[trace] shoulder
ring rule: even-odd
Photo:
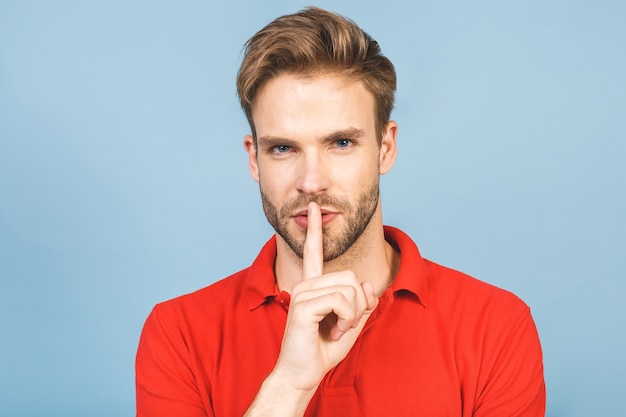
[[[430,261],[425,261],[429,272],[429,302],[426,309],[445,322],[446,326],[453,335],[461,340],[480,340],[480,343],[493,344],[494,348],[513,333],[533,331],[533,322],[529,306],[513,293],[453,269],[445,267]]]
[[[511,415],[511,410],[532,409],[535,415],[542,415],[545,404],[545,386],[543,380],[543,359],[538,334],[528,305],[513,293],[495,286],[453,269],[442,266],[430,261],[425,261],[429,270],[430,302],[426,309],[431,311],[436,321],[454,347],[455,361],[461,383],[468,396],[480,393],[474,400],[476,409],[481,409],[481,415]]]
[[[454,269],[446,267],[422,257],[416,245],[408,235],[398,229],[386,226],[385,235],[388,242],[400,251],[401,256],[400,267],[394,283],[394,290],[407,290],[417,295],[422,303],[428,309],[441,310],[443,314],[447,310],[460,310],[472,312],[486,312],[482,309],[512,310],[519,313],[524,310],[528,311],[528,307],[514,294]]]
[[[443,266],[432,261],[424,259],[425,263],[429,272],[429,285],[431,292],[430,296],[442,302],[469,303],[473,305],[494,304],[502,307],[513,308],[527,311],[528,307],[521,299],[511,292],[473,277],[467,274],[451,268]]]
[[[249,311],[265,302],[266,298],[275,291],[275,281],[273,273],[273,264],[276,252],[275,243],[275,238],[271,238],[264,246],[251,266],[199,290],[160,303],[155,306],[148,320],[159,320],[165,325],[174,326],[196,331],[200,329],[205,330],[210,326],[228,322],[244,312]]]
[[[192,320],[196,317],[214,317],[229,307],[234,307],[245,291],[249,267],[227,277],[219,280],[210,285],[190,293],[179,296],[159,303],[155,306],[152,315],[158,315],[163,319],[179,321],[180,320],[188,321]]]

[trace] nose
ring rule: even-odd
[[[327,191],[329,185],[329,181],[327,173],[327,168],[322,157],[318,152],[312,151],[310,152],[302,152],[299,159],[297,172],[296,187],[299,193],[312,195],[322,193]]]

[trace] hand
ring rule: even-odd
[[[280,378],[285,386],[299,391],[313,393],[327,372],[343,360],[353,346],[367,319],[378,303],[373,287],[369,282],[360,283],[355,274],[348,270],[323,274],[323,237],[320,207],[315,202],[308,205],[308,223],[303,254],[302,280],[293,288],[286,328],[278,361],[273,373],[276,377]]]

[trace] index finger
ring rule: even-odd
[[[302,279],[308,279],[317,277],[322,275],[323,267],[323,245],[321,210],[316,203],[312,202],[308,204],[307,225],[307,231],[304,244],[303,253],[303,266]]]

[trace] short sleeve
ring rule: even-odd
[[[212,413],[202,401],[190,364],[190,356],[180,331],[172,325],[168,327],[157,305],[147,319],[140,338],[136,359],[136,397],[137,417],[169,417],[174,416],[197,417],[213,417]]]
[[[541,348],[536,328],[527,306],[522,315],[512,322],[497,344],[497,348],[490,352],[490,357],[485,361],[487,365],[481,370],[482,390],[479,394],[474,410],[473,417],[543,417],[545,413],[546,396],[543,372],[543,362]]]

